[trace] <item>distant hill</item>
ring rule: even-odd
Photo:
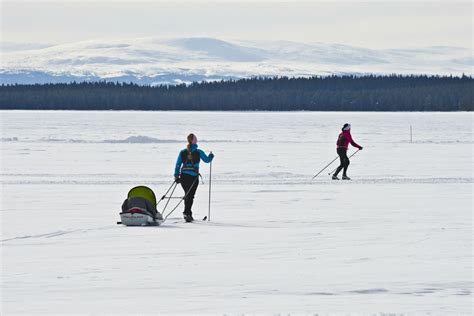
[[[212,38],[184,38],[172,39],[141,38],[119,40],[89,41],[58,45],[51,45],[20,43],[0,43],[2,54],[2,64],[0,68],[0,84],[15,83],[25,84],[94,81],[102,80],[154,85],[188,83],[195,81],[209,81],[266,76],[310,77],[314,75],[351,74],[423,74],[459,76],[463,74],[472,75],[474,61],[470,49],[466,48],[438,46],[412,49],[400,48],[380,50],[362,48],[338,44],[316,43],[300,43],[284,41],[224,41]]]

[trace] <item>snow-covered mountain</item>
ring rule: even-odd
[[[389,73],[408,74],[473,74],[474,59],[471,50],[466,48],[441,46],[412,49],[392,49],[376,50],[338,44],[316,43],[300,43],[285,41],[224,41],[212,38],[184,38],[174,39],[141,38],[118,40],[98,40],[56,45],[1,43],[2,61],[0,69],[0,83],[38,83],[80,81],[87,80],[107,80],[148,84],[175,83],[208,80],[215,80],[256,76],[304,76],[349,73],[363,74],[368,73],[385,74]]]

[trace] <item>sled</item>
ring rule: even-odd
[[[160,225],[161,220],[155,220],[152,215],[145,210],[138,208],[133,208],[131,209],[120,213],[121,220],[122,221],[118,223],[127,226],[156,226]]]
[[[126,226],[157,226],[161,224],[163,220],[162,216],[156,209],[156,198],[154,192],[149,188],[145,186],[138,186],[131,189],[128,194],[127,198],[122,206],[122,212],[119,214],[122,222],[117,222],[117,224],[122,224]]]

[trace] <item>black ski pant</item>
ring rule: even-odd
[[[346,176],[347,170],[350,163],[349,159],[347,155],[347,149],[343,148],[337,148],[337,153],[339,156],[340,160],[340,164],[336,170],[334,174],[335,175],[337,176],[339,172],[343,169],[343,176]]]
[[[180,178],[181,182],[180,182],[186,196],[185,200],[184,201],[185,208],[183,214],[186,215],[192,215],[192,207],[194,198],[199,182],[199,176],[194,176],[187,174],[182,173]]]

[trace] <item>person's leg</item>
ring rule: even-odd
[[[189,176],[185,174],[182,174],[180,178],[180,182],[183,189],[185,195],[189,190],[191,185]],[[184,200],[184,209],[183,214],[186,215],[188,214],[190,208],[188,204],[190,203],[186,197]]]
[[[335,177],[337,177],[338,173],[343,169],[345,164],[344,155],[344,151],[338,148],[337,150],[337,154],[339,155],[340,160],[340,164],[337,168],[334,174],[332,175]]]
[[[347,156],[347,152],[345,152],[344,155],[344,161],[343,176],[346,177],[347,175],[347,170],[350,163],[350,161],[348,157]]]
[[[188,195],[186,199],[188,202],[188,213],[191,217],[192,215],[192,207],[194,199],[195,194],[198,186],[199,184],[199,180],[197,175],[196,177],[192,177],[193,179],[191,183],[191,184]]]
[[[198,177],[190,176],[192,175],[182,174],[181,179],[181,184],[183,189],[186,196],[185,200],[184,201],[185,206],[183,214],[186,215],[192,215],[192,207],[195,193],[197,189],[198,183]]]

